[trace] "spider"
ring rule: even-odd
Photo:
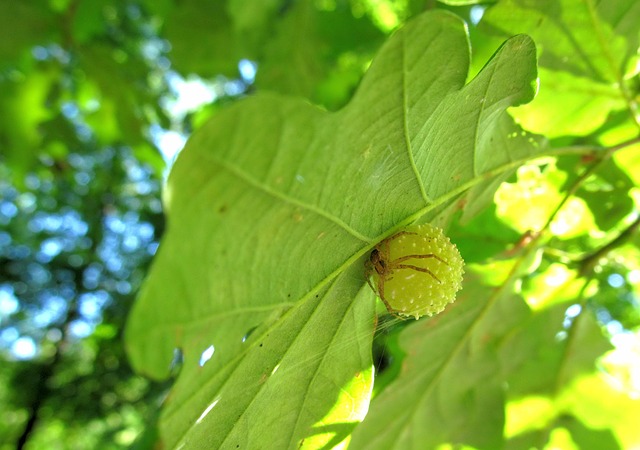
[[[428,274],[431,277],[436,281],[441,284],[442,282],[431,270],[408,263],[413,259],[434,259],[448,266],[448,263],[435,253],[409,254],[391,260],[390,243],[403,236],[409,236],[413,235],[422,236],[418,233],[409,231],[402,231],[394,235],[381,241],[372,251],[369,258],[365,263],[365,275],[368,283],[371,288],[381,299],[392,315],[405,319],[399,315],[405,313],[391,306],[385,297],[385,283],[389,282],[394,276],[394,271],[402,269],[409,269]],[[376,289],[371,282],[371,277],[377,274]]]

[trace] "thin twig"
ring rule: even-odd
[[[599,154],[605,152],[610,155],[615,152],[640,143],[640,136],[638,136],[610,147],[606,147],[591,145],[573,145],[571,146],[554,148],[544,153],[543,157],[550,156],[562,156],[574,154],[581,155],[585,155],[589,153]]]
[[[593,270],[600,260],[613,250],[622,245],[628,240],[630,239],[640,226],[640,216],[615,238],[607,244],[581,259],[578,263],[579,267],[579,272],[581,276],[585,276]]]

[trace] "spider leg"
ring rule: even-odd
[[[394,268],[403,269],[411,269],[426,273],[430,275],[433,278],[440,283],[442,283],[434,273],[428,269],[415,266],[416,265],[410,265],[400,264],[396,266],[394,264]]]
[[[389,311],[389,314],[402,320],[407,320],[407,318],[403,317],[399,314],[398,314],[396,310],[391,307],[384,298],[384,296],[380,296],[380,301],[381,299],[383,304],[387,307],[387,311]]]
[[[437,255],[432,253],[430,254],[429,254],[407,255],[396,259],[392,261],[393,264],[402,262],[411,259],[424,259],[433,258],[447,265],[448,265],[448,263]]]
[[[376,290],[371,282],[370,276],[367,277],[367,282],[372,291],[377,294]]]
[[[407,320],[407,318],[403,317],[395,312],[397,311],[391,307],[387,302],[384,297],[384,282],[380,279],[378,285],[379,293],[379,298],[382,300],[390,314],[402,320]]]
[[[389,243],[394,240],[402,236],[407,235],[418,235],[418,233],[406,231],[400,231],[394,235],[389,237],[382,241],[379,245],[383,245],[385,248],[385,254],[389,256]]]
[[[371,277],[373,273],[374,269],[374,268],[370,261],[367,260],[365,263],[365,276],[367,283],[373,292],[377,294],[376,290],[371,282]]]
[[[390,314],[395,317],[401,320],[408,320],[408,317],[402,316],[396,313],[395,310],[390,309],[387,305],[387,308]]]

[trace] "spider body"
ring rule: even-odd
[[[455,295],[462,285],[463,261],[457,249],[442,232],[442,230],[429,224],[412,226],[382,241],[374,248],[365,264],[367,281],[383,302],[391,314],[401,317],[419,317],[425,315],[432,315],[442,311],[447,304],[455,300]]]

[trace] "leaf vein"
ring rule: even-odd
[[[273,197],[282,201],[296,206],[314,213],[332,222],[356,238],[366,243],[370,243],[373,239],[364,235],[350,226],[341,219],[316,206],[299,200],[273,189],[263,182],[257,181],[248,174],[227,161],[208,155],[213,161],[243,181],[261,191]]]

